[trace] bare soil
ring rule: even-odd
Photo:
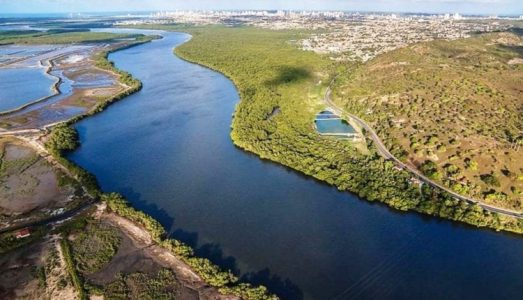
[[[0,158],[0,213],[2,223],[0,227],[7,227],[18,220],[23,218],[26,221],[30,219],[36,219],[51,214],[56,210],[65,207],[73,201],[80,201],[80,197],[78,191],[79,187],[68,185],[60,185],[58,177],[61,172],[56,170],[48,161],[43,158],[33,149],[23,144],[23,142],[13,139],[2,138],[0,141]]]
[[[0,280],[0,299],[15,299],[25,297],[32,299],[37,299],[39,294],[43,293],[44,289],[39,286],[37,277],[34,274],[34,268],[43,264],[42,256],[44,257],[52,245],[51,241],[39,243],[28,246],[18,251],[14,251],[0,256],[0,270],[2,270],[2,280]]]
[[[70,280],[66,267],[57,236],[48,236],[45,240],[25,247],[0,256],[0,270],[2,270],[2,280],[0,280],[0,299],[78,299],[77,293]],[[39,279],[37,273],[38,268],[45,268],[45,279]]]
[[[162,268],[169,268],[174,272],[182,287],[180,294],[180,299],[238,299],[237,297],[221,295],[215,288],[209,286],[186,264],[167,250],[157,245],[153,242],[149,233],[143,228],[127,219],[112,213],[103,213],[99,216],[103,221],[114,226],[120,230],[122,234],[122,241],[117,253],[107,265],[100,271],[88,276],[89,279],[98,284],[106,284],[114,280],[116,274],[121,273],[130,273],[138,271],[143,272],[155,272]]]

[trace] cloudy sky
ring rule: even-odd
[[[523,0],[289,0],[285,1],[281,0],[181,0],[0,0],[0,13],[38,13],[61,12],[90,12],[113,11],[148,11],[186,9],[287,9],[366,11],[418,12],[438,13],[451,12],[494,15],[500,14],[523,15]]]

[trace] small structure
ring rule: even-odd
[[[412,185],[417,185],[419,186],[423,185],[423,181],[422,181],[415,177],[411,177],[409,181]]]
[[[397,171],[403,171],[404,170],[403,167],[396,165],[395,164],[393,168]]]
[[[22,229],[17,232],[16,231],[15,237],[18,239],[20,239],[28,237],[31,235],[30,230],[29,228],[25,228],[23,229]]]

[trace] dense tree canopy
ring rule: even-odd
[[[410,173],[393,168],[393,164],[383,159],[372,149],[370,155],[363,155],[354,148],[350,142],[318,136],[312,125],[315,114],[323,108],[320,100],[327,84],[339,70],[350,70],[351,66],[340,66],[316,54],[300,50],[292,43],[306,33],[294,31],[271,31],[247,27],[233,28],[206,27],[202,28],[183,29],[194,35],[192,40],[176,49],[176,53],[186,59],[216,69],[231,78],[239,89],[241,99],[234,116],[231,137],[237,145],[264,158],[273,160],[336,186],[341,190],[350,191],[370,201],[380,201],[401,210],[414,210],[476,225],[518,232],[523,232],[523,221],[514,218],[498,215],[454,199],[445,193],[425,186],[420,190],[417,184],[412,184]],[[274,116],[270,116],[276,107],[281,112]],[[427,143],[436,143],[437,139],[429,137]],[[440,176],[438,169],[432,169],[434,176]]]

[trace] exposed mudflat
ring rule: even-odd
[[[0,218],[1,222],[0,228],[9,226],[19,219],[29,220],[41,218],[52,214],[56,211],[74,203],[82,202],[82,193],[79,187],[71,183],[60,183],[60,176],[64,176],[47,161],[34,150],[20,141],[15,139],[1,138],[0,143]]]
[[[101,270],[93,274],[88,275],[87,278],[96,284],[104,285],[113,282],[119,273],[128,274],[136,272],[149,273],[149,274],[157,272],[162,268],[166,268],[172,270],[181,286],[178,295],[179,299],[238,299],[235,297],[219,294],[216,289],[210,287],[182,261],[165,249],[153,243],[149,233],[142,227],[124,218],[114,214],[102,212],[99,217],[105,224],[109,224],[117,228],[122,239],[117,252],[112,258],[110,262],[104,266]]]
[[[13,251],[7,254],[0,255],[0,268],[2,271],[2,280],[0,280],[0,299],[12,299],[26,297],[30,299],[38,299],[43,290],[38,283],[38,278],[34,275],[34,268],[42,265],[44,259],[53,243],[52,241],[45,241],[45,242],[34,244],[17,251]]]
[[[70,280],[61,248],[59,244],[59,238],[56,236],[49,236],[44,240],[0,256],[0,268],[2,271],[2,280],[0,280],[0,299],[78,299],[77,293]],[[43,271],[45,269],[45,277],[39,277],[38,273]]]
[[[21,108],[20,109],[0,116],[0,130],[15,130],[39,128],[52,123],[68,120],[73,117],[87,112],[96,106],[104,98],[118,93],[127,88],[118,82],[116,74],[96,67],[92,56],[106,49],[104,43],[86,46],[57,46],[53,48],[40,47],[36,46],[26,48],[7,50],[0,46],[0,56],[4,58],[3,68],[14,70],[30,67],[35,68],[48,68],[46,76],[53,78],[57,83],[56,87],[53,83],[48,83],[48,90],[54,92],[46,97],[26,99],[17,106],[11,105],[9,109]],[[114,44],[110,47],[118,47],[122,44]],[[30,86],[25,87],[21,90],[30,89]],[[0,64],[0,70],[2,70],[2,64]]]

